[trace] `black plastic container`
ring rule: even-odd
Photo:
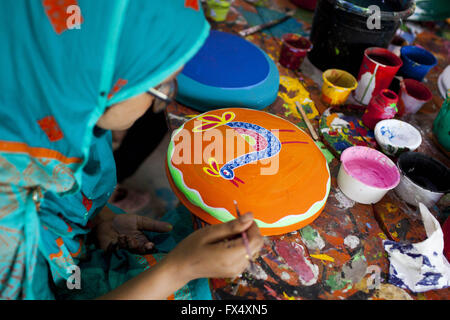
[[[414,12],[415,6],[415,0],[319,0],[315,11],[310,38],[314,48],[308,54],[308,58],[315,66],[323,71],[327,69],[334,68],[346,70],[356,77],[358,73],[365,49],[369,47],[380,47],[387,48],[402,20],[404,20]],[[373,12],[367,8],[371,5],[377,5],[380,9],[380,28],[369,29],[367,23]]]
[[[445,166],[444,164],[437,160],[424,154],[417,152],[406,152],[401,154],[397,163],[400,171],[416,184],[425,189],[434,192],[446,193],[450,192],[450,169]]]

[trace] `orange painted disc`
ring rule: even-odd
[[[288,233],[306,226],[319,216],[325,205],[329,192],[331,181],[326,159],[310,137],[291,122],[265,112],[240,108],[230,108],[210,111],[190,120],[174,132],[169,146],[167,158],[167,172],[170,184],[182,203],[194,214],[203,220],[211,224],[229,221],[237,217],[234,201],[236,201],[241,213],[251,211],[263,235],[272,235]]]

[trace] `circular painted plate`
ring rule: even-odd
[[[174,132],[168,148],[167,161],[167,174],[172,187],[182,203],[194,214],[206,222],[213,224],[229,221],[237,217],[234,201],[237,201],[241,213],[251,211],[263,235],[283,234],[302,228],[316,219],[324,208],[329,193],[331,181],[328,166],[324,156],[311,138],[291,122],[265,112],[240,108],[230,108],[210,111],[190,120]]]

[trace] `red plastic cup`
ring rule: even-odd
[[[312,43],[306,38],[297,34],[289,33],[282,36],[282,43],[279,61],[281,65],[289,69],[293,70],[297,70],[300,66],[308,52],[312,49]]]
[[[404,114],[414,114],[426,103],[432,99],[432,94],[430,90],[422,83],[416,80],[412,79],[403,79],[400,86],[399,97],[398,109],[399,109],[398,115],[401,116]]]
[[[317,4],[317,0],[290,0],[290,2],[302,8],[312,11],[314,11],[315,8]]]
[[[358,88],[352,93],[356,101],[363,105],[368,105],[373,97],[377,96],[379,92],[389,87],[394,77],[402,65],[403,63],[401,59],[393,53],[383,48],[373,47],[365,50],[363,59],[357,79],[358,81]]]
[[[383,89],[377,96],[373,97],[368,106],[367,109],[362,118],[363,123],[370,129],[373,130],[378,122],[382,120],[389,119],[393,118],[397,112],[396,105],[398,101],[398,97],[396,93],[388,89]]]

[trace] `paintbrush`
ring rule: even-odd
[[[251,259],[252,256],[250,251],[248,238],[246,233],[245,231],[241,233],[243,240],[247,253],[247,259],[249,260],[250,264],[250,270],[252,273],[255,269],[255,268]],[[237,202],[238,201],[234,200],[234,204],[236,209],[236,211],[238,218],[241,217],[240,211],[239,211]]]
[[[296,108],[299,113],[300,113],[308,128],[314,140],[318,142],[319,138],[316,132],[311,123],[306,115],[304,110],[300,103],[297,100],[296,103]]]
[[[295,11],[289,11],[284,17],[265,23],[248,28],[243,30],[239,32],[239,35],[244,37],[252,34],[261,30],[275,25],[281,23],[285,21],[294,15]]]

